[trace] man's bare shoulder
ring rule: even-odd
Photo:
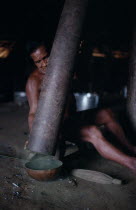
[[[39,78],[39,73],[37,69],[33,71],[30,75],[28,79],[29,80],[34,80]]]

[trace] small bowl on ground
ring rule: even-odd
[[[46,181],[55,179],[58,175],[62,166],[63,163],[59,160],[57,159],[53,156],[41,156],[43,157],[35,158],[26,163],[25,166],[27,172],[30,177],[39,181]]]

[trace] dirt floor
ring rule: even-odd
[[[90,153],[79,155],[79,152],[72,153],[65,157],[64,166],[60,175],[56,180],[45,182],[36,181],[28,176],[24,167],[26,160],[20,158],[25,156],[23,149],[24,142],[27,140],[28,131],[27,118],[28,109],[27,105],[23,106],[18,106],[12,103],[8,103],[4,104],[0,104],[0,181],[0,210],[18,209],[23,210],[31,209],[36,210],[64,209],[73,210],[121,210],[136,210],[136,177],[130,170],[111,161],[102,158],[95,150],[91,150]],[[68,172],[73,168],[84,168],[103,172],[115,178],[119,178],[123,181],[123,185],[107,184],[102,184],[86,181],[82,179],[73,177]],[[76,147],[72,146],[70,151],[74,151]],[[12,157],[2,156],[7,155]]]

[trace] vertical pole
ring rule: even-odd
[[[133,128],[136,133],[136,27],[135,27],[132,46],[132,51],[130,59],[130,73],[129,77],[128,92],[127,105],[127,109],[129,117],[130,122],[132,127],[133,127]]]
[[[38,106],[29,141],[28,148],[32,151],[51,155],[53,152],[56,145],[59,128],[65,103],[70,81],[72,76],[74,61],[77,52],[77,48],[79,43],[80,35],[82,27],[88,0],[66,0],[65,3],[60,20],[56,34],[51,53],[48,66],[46,72],[42,85],[42,89],[40,95]]]

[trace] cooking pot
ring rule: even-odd
[[[15,92],[14,93],[14,102],[18,105],[20,106],[26,103],[27,101],[26,93],[22,91],[17,91]]]
[[[99,96],[95,93],[74,93],[74,94],[76,101],[76,107],[77,111],[82,111],[95,108],[98,106],[99,100]]]

